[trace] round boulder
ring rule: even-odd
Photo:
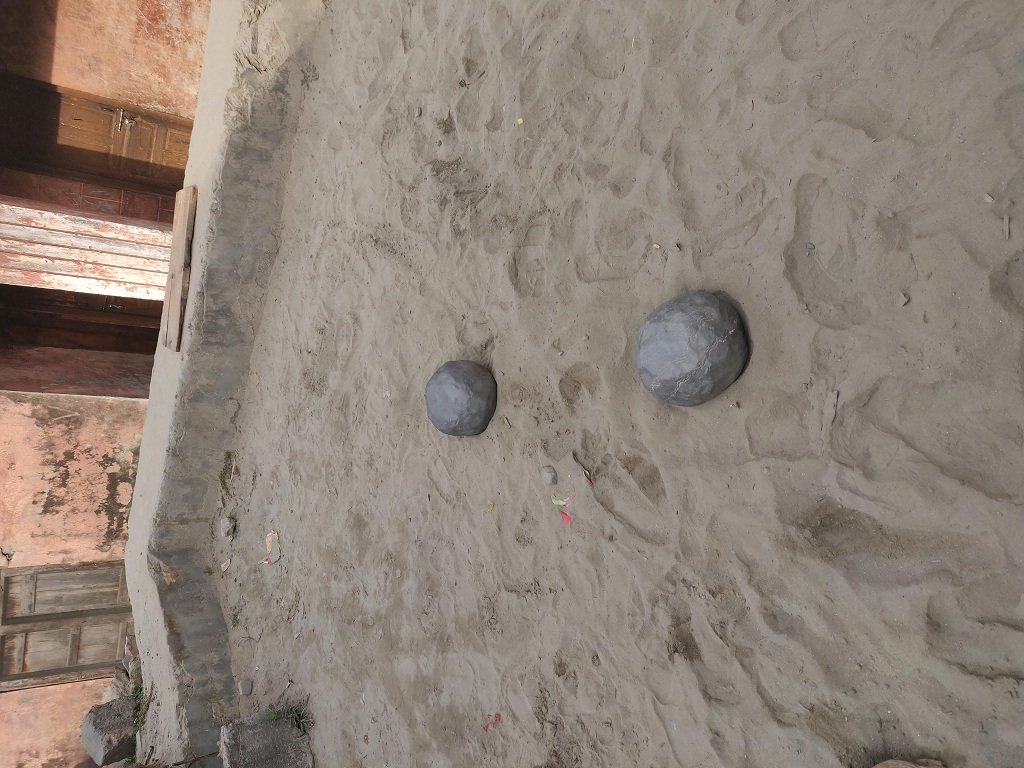
[[[433,426],[446,435],[467,436],[478,435],[485,430],[495,411],[497,402],[497,386],[493,375],[485,368],[471,361],[447,361],[438,368],[428,381],[425,390],[425,398],[428,417]]]
[[[707,291],[693,291],[681,295],[661,305],[650,314],[639,330],[636,341],[635,369],[644,387],[656,397],[672,405],[685,406],[699,405],[719,395],[740,376],[749,358],[749,346],[742,320],[736,307],[726,299]]]

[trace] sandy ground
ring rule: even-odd
[[[304,700],[317,722],[311,738],[320,766],[627,766],[864,768],[889,756],[941,758],[949,767],[1020,768],[1024,746],[1024,555],[1024,251],[1024,7],[1015,0],[825,0],[697,2],[325,0],[302,58],[302,114],[284,187],[278,245],[233,446],[223,477],[225,510],[239,519],[234,541],[214,537],[210,562],[229,562],[220,584],[235,674],[255,683],[243,709]],[[695,409],[672,409],[650,398],[632,374],[633,336],[647,311],[690,288],[727,291],[745,310],[754,349],[749,369],[721,398]],[[459,357],[490,365],[499,383],[499,413],[481,438],[447,439],[428,425],[422,387],[439,363]],[[280,532],[281,561],[259,565],[267,530]],[[550,497],[574,494],[572,527],[565,527]],[[541,466],[557,467],[558,486],[543,485]],[[595,472],[589,487],[571,452]]]

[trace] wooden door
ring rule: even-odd
[[[123,657],[126,637],[134,632],[122,560],[101,563],[0,569],[0,692],[111,675],[117,662]]]
[[[119,113],[120,126],[114,130],[114,142],[111,148],[111,164],[128,178],[137,181],[179,187],[183,182],[191,133],[190,128],[151,113],[120,108]]]
[[[128,182],[141,189],[163,192],[174,192],[182,186],[192,126],[190,121],[83,93],[9,75],[0,77],[0,164],[10,167],[67,173],[91,180]]]

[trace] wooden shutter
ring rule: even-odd
[[[113,673],[114,664],[123,657],[125,640],[133,629],[122,560],[102,563],[0,569],[0,692],[10,690],[108,676]]]

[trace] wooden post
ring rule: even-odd
[[[176,196],[169,265],[162,323],[162,337],[164,346],[174,351],[180,351],[189,288],[192,244],[198,190],[194,185],[179,191]]]

